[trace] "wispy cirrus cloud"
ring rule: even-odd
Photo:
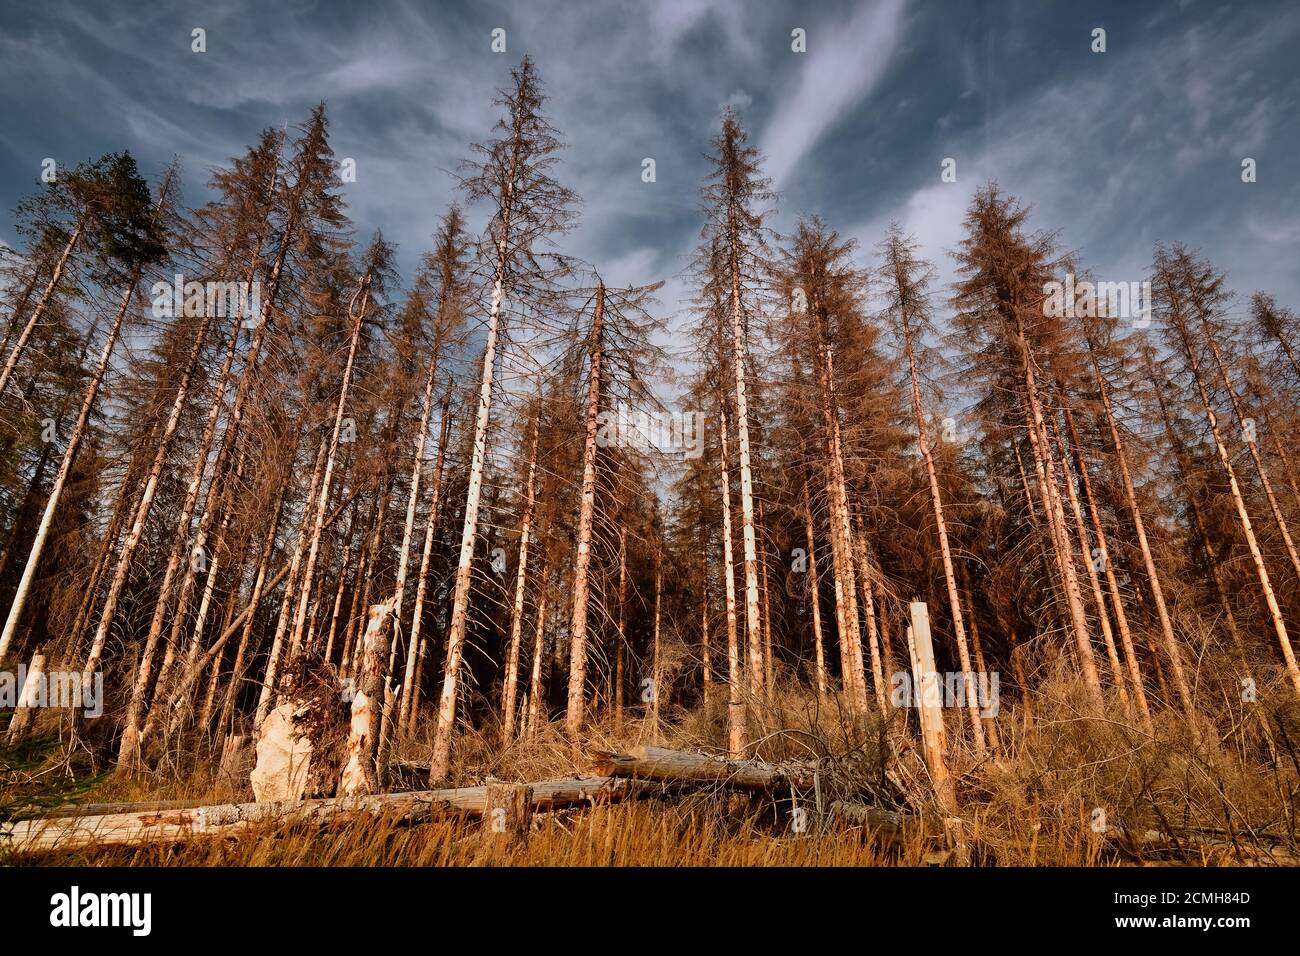
[[[824,18],[809,37],[810,48],[792,90],[783,94],[759,141],[768,161],[767,171],[778,189],[849,108],[869,94],[891,63],[892,55],[902,40],[905,0],[881,0],[855,11],[846,23]]]

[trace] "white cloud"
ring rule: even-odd
[[[871,91],[884,74],[901,40],[904,0],[881,0],[861,9],[843,26],[826,23],[809,29],[807,54],[789,54],[806,59],[797,88],[781,101],[774,116],[763,131],[759,147],[768,160],[767,170],[778,190],[802,160],[845,113]]]

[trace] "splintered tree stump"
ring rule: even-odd
[[[352,701],[350,731],[347,746],[347,761],[339,782],[338,795],[345,797],[377,793],[380,787],[376,762],[384,688],[383,670],[387,658],[388,628],[392,618],[392,601],[371,605],[363,647],[363,661],[360,685]]]
[[[488,783],[485,788],[484,830],[506,845],[510,846],[526,844],[531,828],[533,805],[533,788],[525,784]]]
[[[33,653],[9,728],[8,741],[11,745],[22,742],[30,729],[36,706],[43,702],[39,691],[42,682],[46,659],[39,647]]]
[[[927,606],[924,602],[911,602],[910,609],[912,623],[908,630],[908,644],[911,657],[914,696],[917,702],[921,725],[924,754],[938,801],[945,814],[954,816],[958,810],[955,785],[947,765],[947,743],[942,708],[942,686],[936,670]]]

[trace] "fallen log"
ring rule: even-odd
[[[811,787],[814,782],[814,769],[806,765],[771,765],[751,760],[733,760],[651,746],[640,746],[628,753],[595,752],[593,756],[595,771],[603,776],[663,782],[715,783],[735,788],[765,790],[786,786]]]
[[[66,804],[47,810],[41,814],[40,819],[49,819],[65,817],[78,817],[101,816],[114,814],[154,812],[197,808],[204,805],[204,800],[179,800],[169,800],[75,804]]]
[[[55,816],[16,822],[9,832],[0,832],[0,847],[15,853],[78,849],[93,846],[132,846],[155,841],[181,842],[200,837],[233,836],[255,827],[326,823],[353,817],[388,817],[395,823],[419,823],[443,814],[482,816],[488,803],[486,786],[291,801],[215,805],[178,809],[147,809],[93,816]],[[599,777],[557,779],[530,783],[532,811],[552,810],[599,801],[616,801],[658,790],[634,781]]]

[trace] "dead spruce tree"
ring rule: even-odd
[[[403,598],[406,587],[411,546],[421,494],[422,475],[426,469],[425,452],[440,366],[449,351],[456,346],[464,322],[467,242],[461,210],[453,204],[441,222],[433,251],[425,259],[423,272],[406,307],[418,314],[432,309],[431,327],[423,331],[428,340],[429,358],[422,392],[406,514],[394,593],[394,613],[403,621]],[[412,712],[417,683],[417,668],[421,653],[421,627],[434,534],[440,509],[449,401],[444,401],[439,421],[439,439],[434,471],[432,495],[420,557],[414,607],[410,618],[409,635],[399,706],[399,724],[405,725]],[[444,368],[443,375],[447,380],[450,398],[451,375]]]
[[[1063,509],[1059,465],[1049,443],[1044,396],[1037,369],[1040,358],[1060,346],[1060,328],[1044,316],[1045,284],[1052,280],[1056,264],[1051,237],[1025,233],[1026,210],[991,186],[979,189],[966,215],[967,234],[956,256],[962,277],[955,290],[956,326],[968,342],[967,353],[977,374],[997,374],[1008,358],[1016,371],[1010,382],[1017,402],[1015,429],[1028,437],[1032,473],[1037,479],[1039,509],[1047,529],[1050,554],[1076,653],[1076,659],[1094,708],[1101,709],[1103,700],[1075,559]]]
[[[931,447],[922,392],[922,359],[926,352],[926,337],[934,334],[927,286],[934,276],[933,268],[918,258],[914,241],[904,236],[894,224],[880,248],[881,258],[880,275],[885,292],[885,317],[890,323],[906,361],[918,450],[924,464],[939,546],[955,641],[964,680],[967,705],[977,752],[985,751],[985,740],[962,607],[938,475]]]
[[[506,301],[534,299],[548,291],[558,266],[545,260],[540,247],[553,235],[570,227],[576,196],[550,176],[561,143],[542,113],[545,98],[534,66],[527,57],[512,74],[513,87],[500,93],[497,102],[505,114],[496,126],[498,137],[474,149],[478,158],[469,162],[462,186],[471,201],[485,200],[492,205],[490,224],[478,251],[479,270],[490,290],[486,314],[485,345],[477,400],[472,453],[436,724],[434,732],[430,779],[439,782],[448,776],[466,629],[470,607],[471,576],[476,542],[497,354],[507,313]]]
[[[583,452],[570,626],[569,673],[565,730],[575,736],[582,728],[586,703],[591,560],[601,520],[608,526],[611,514],[599,512],[608,497],[598,501],[599,486],[614,477],[614,465],[628,454],[625,439],[635,440],[635,419],[642,413],[660,409],[649,388],[650,374],[662,365],[658,351],[651,344],[651,335],[658,326],[645,313],[647,300],[659,286],[610,290],[598,279],[591,300],[591,318],[582,335],[575,342],[586,354],[586,383],[583,410]],[[618,402],[619,411],[610,407]]]
[[[88,199],[99,211],[100,240],[96,248],[103,273],[102,289],[117,291],[119,303],[108,327],[97,364],[85,386],[77,419],[67,440],[60,465],[46,499],[44,511],[34,537],[0,637],[0,660],[5,656],[17,630],[58,506],[94,409],[144,270],[165,255],[159,236],[162,211],[175,174],[174,166],[165,173],[156,204],[151,202],[148,189],[129,154],[119,154],[101,162],[102,168],[80,176],[92,198]],[[10,358],[15,365],[21,339]],[[87,667],[84,679],[89,680],[91,668]],[[70,239],[68,250],[76,244]]]
[[[1212,397],[1213,373],[1206,368],[1205,351],[1211,352],[1213,365],[1235,412],[1239,412],[1233,387],[1220,355],[1198,334],[1198,330],[1212,329],[1213,313],[1225,299],[1222,276],[1180,246],[1170,250],[1157,246],[1153,269],[1153,291],[1155,311],[1165,328],[1200,407],[1230,493],[1286,669],[1295,692],[1300,696],[1300,671],[1273,584],[1246,501],[1234,461]],[[1271,509],[1281,529],[1286,525],[1266,484]],[[1256,455],[1254,439],[1243,432],[1243,441]],[[1256,458],[1261,480],[1267,482],[1262,466]],[[1294,549],[1287,547],[1294,561]]]
[[[706,223],[697,259],[710,268],[717,266],[720,273],[708,279],[726,289],[731,351],[731,377],[734,388],[745,594],[746,635],[749,648],[747,674],[750,693],[761,694],[765,682],[761,641],[755,637],[762,633],[759,590],[759,573],[754,495],[754,474],[746,363],[750,360],[748,338],[762,298],[770,258],[763,224],[768,206],[776,199],[768,180],[763,177],[758,149],[748,144],[748,135],[730,107],[723,112],[721,132],[715,138],[709,159],[712,169],[701,194]]]

